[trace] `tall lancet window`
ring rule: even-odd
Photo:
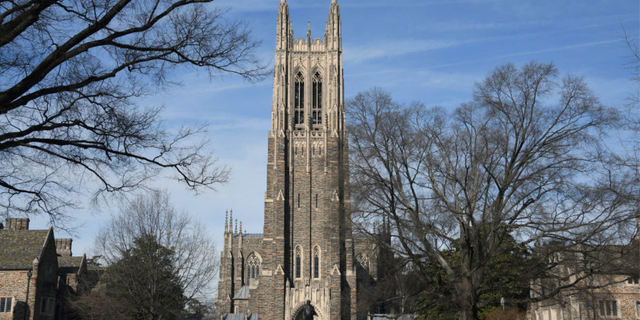
[[[312,125],[318,125],[322,124],[322,78],[319,72],[315,72],[313,79],[313,90],[312,113]]]
[[[247,260],[246,266],[247,274],[247,278],[250,279],[256,279],[260,274],[260,260],[258,256],[254,253],[252,253]]]
[[[295,254],[294,252],[295,258],[295,278],[301,278],[301,274],[302,266],[301,267],[302,259],[302,250],[300,246],[297,246],[295,249]]]
[[[298,72],[295,77],[294,100],[294,123],[297,129],[302,129],[304,124],[304,78],[302,72]]]
[[[318,277],[319,279],[320,269],[320,262],[319,264],[320,258],[320,250],[319,246],[315,246],[313,252],[313,278],[317,279]]]

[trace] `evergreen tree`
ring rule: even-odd
[[[184,296],[183,285],[180,281],[173,263],[175,253],[172,249],[161,245],[153,235],[144,234],[136,239],[132,248],[124,252],[122,258],[107,269],[105,276],[105,282],[108,294],[121,302],[125,308],[134,318],[143,320],[177,319],[184,309],[186,301]]]

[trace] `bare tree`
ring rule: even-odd
[[[441,286],[441,291],[453,291],[459,319],[477,319],[481,296],[502,284],[486,281],[492,271],[510,267],[499,257],[510,254],[509,240],[535,251],[537,261],[551,262],[541,269],[539,262],[518,267],[520,277],[539,278],[554,278],[553,285],[534,295],[538,299],[545,299],[580,281],[589,273],[611,262],[596,259],[608,244],[628,243],[635,228],[634,216],[639,203],[617,194],[619,178],[597,154],[607,152],[601,138],[619,122],[617,111],[603,106],[579,77],[567,76],[560,78],[554,65],[531,62],[518,69],[510,64],[499,67],[475,87],[473,100],[449,112],[441,108],[428,109],[419,103],[403,106],[393,101],[389,94],[378,89],[359,94],[348,102],[352,185],[355,215],[363,221],[391,218],[396,253],[412,262],[429,286]],[[586,255],[590,257],[589,270],[574,266],[568,274],[556,272],[558,264],[584,264]],[[432,282],[433,269],[444,277],[441,283]],[[446,256],[455,252],[455,259]]]
[[[164,169],[171,171],[177,179],[194,189],[227,181],[227,168],[217,166],[215,159],[205,150],[204,128],[184,127],[175,133],[167,131],[159,119],[159,108],[145,108],[136,105],[136,99],[172,84],[171,72],[179,66],[204,67],[212,77],[234,74],[251,81],[262,79],[267,73],[253,52],[259,43],[251,39],[251,33],[239,22],[224,19],[225,12],[209,3],[214,0],[78,0],[46,1],[19,0],[0,2],[0,164],[0,206],[6,215],[12,212],[31,214],[38,211],[48,213],[53,222],[63,217],[66,207],[76,204],[72,200],[77,191],[95,182],[99,185],[96,193],[131,191]]]
[[[214,243],[202,225],[185,213],[180,213],[169,203],[168,196],[165,192],[154,191],[145,196],[139,196],[132,201],[123,205],[118,214],[114,216],[100,231],[95,242],[97,251],[101,253],[109,271],[109,267],[117,264],[126,256],[131,255],[132,249],[141,250],[135,243],[150,237],[161,246],[171,251],[171,265],[174,271],[187,303],[195,299],[211,295],[213,282],[218,270],[219,260]],[[116,277],[119,283],[136,283],[135,278],[140,275],[123,272],[115,275],[111,271],[111,277]],[[127,268],[118,268],[123,270]]]

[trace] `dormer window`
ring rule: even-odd
[[[314,73],[313,81],[312,116],[312,123],[315,127],[315,125],[321,125],[322,123],[322,78],[319,72]]]
[[[302,129],[304,126],[304,78],[302,72],[298,72],[295,77],[294,98],[294,123],[296,129]]]

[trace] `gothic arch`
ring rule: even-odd
[[[311,74],[314,75],[315,73],[319,73],[324,76],[325,72],[324,67],[323,69],[321,65],[316,65],[310,70],[312,70]]]
[[[369,271],[370,267],[370,263],[369,258],[367,254],[362,252],[360,252],[356,254],[356,259],[360,267],[364,269],[365,270]]]
[[[292,313],[292,320],[302,320],[302,310],[304,306],[306,303],[306,298],[305,300],[297,304],[293,309],[291,315]],[[312,300],[311,304],[314,308],[317,314],[317,317],[314,317],[314,320],[320,320],[325,319],[322,311]]]
[[[322,251],[319,245],[315,245],[313,248],[312,253],[312,278],[315,279],[320,279],[321,277],[322,265],[321,260],[322,262]]]
[[[261,274],[261,270],[262,258],[258,253],[254,251],[254,252],[250,253],[245,260],[245,265],[246,279],[258,279]]]
[[[304,271],[303,265],[304,260],[302,247],[298,244],[294,249],[294,279],[301,279],[303,276],[303,269]]]
[[[292,111],[294,128],[298,129],[302,129],[304,127],[305,117],[305,74],[300,68],[296,68],[294,72],[293,100],[293,109]]]
[[[311,102],[310,119],[312,124],[316,130],[322,125],[323,121],[323,104],[325,92],[324,91],[323,76],[321,70],[318,68],[314,68],[311,74],[312,93],[311,98]]]

